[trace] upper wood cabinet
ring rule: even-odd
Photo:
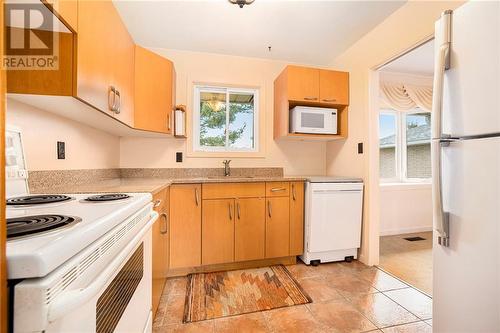
[[[172,185],[170,189],[170,268],[176,268],[195,267],[201,265],[201,254],[202,230],[201,217],[202,213],[201,194],[201,184],[184,184],[182,185]]]
[[[172,116],[175,105],[175,72],[173,63],[169,60],[139,46],[135,46],[135,104],[134,127],[141,129],[171,134],[173,126],[173,120]]]
[[[288,99],[290,100],[310,102],[317,102],[320,97],[320,74],[318,69],[305,67],[293,66],[288,66],[287,71]]]
[[[329,70],[319,70],[319,102],[334,105],[349,105],[349,74],[346,72],[335,71]]]
[[[303,139],[320,140],[328,140],[341,139],[347,137],[347,112],[349,101],[349,74],[345,72],[314,68],[288,65],[280,74],[274,82],[274,139],[283,138],[305,140]],[[338,135],[313,134],[300,134],[290,133],[290,109],[296,106],[308,106],[334,108],[338,110]]]
[[[111,1],[78,1],[77,86],[76,96],[95,107],[112,115],[129,125],[133,125],[134,91],[134,44],[123,24],[116,9]]]

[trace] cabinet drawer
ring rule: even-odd
[[[253,197],[265,197],[265,183],[218,183],[216,184],[202,184],[202,199],[238,198]]]
[[[266,185],[266,197],[278,197],[289,196],[289,182],[267,182]]]

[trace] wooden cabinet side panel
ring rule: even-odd
[[[159,217],[152,226],[152,306],[153,316],[155,315],[158,307],[163,290],[167,275],[168,263],[168,239],[167,235],[162,233],[162,228],[164,231],[165,216],[164,214],[168,206],[166,203],[166,189],[153,196],[153,202],[159,201],[161,204],[153,209],[161,215]]]
[[[234,261],[234,236],[235,208],[233,199],[218,199],[214,200],[203,200],[202,215],[202,265],[207,265],[232,262]]]
[[[196,191],[200,196],[201,190],[200,184],[188,185],[173,185],[170,189],[170,268],[194,267],[201,265],[201,210],[202,202],[199,196],[197,205],[196,201]]]
[[[274,139],[288,135],[289,129],[289,112],[288,91],[287,87],[288,85],[288,81],[287,70],[285,69],[276,79],[274,82],[274,125],[273,123],[274,131]]]
[[[303,254],[304,246],[304,182],[291,182],[290,207],[290,255],[299,255]]]
[[[317,102],[319,101],[319,80],[319,69],[307,67],[293,66],[287,66],[288,76],[288,100],[300,101]]]
[[[135,98],[134,127],[142,129],[166,133],[170,132],[168,126],[168,114],[172,108],[172,63],[168,60],[150,51],[139,46],[135,47]]]
[[[265,198],[245,198],[245,199],[236,199],[235,241],[235,261],[242,261],[263,259],[265,256],[265,215],[266,211],[265,206]]]
[[[0,333],[7,333],[8,304],[7,278],[6,249],[6,229],[7,231],[5,216],[5,186],[0,186],[0,200],[1,204],[0,209]],[[5,130],[6,92],[6,73],[2,66],[0,69],[0,183],[5,185]],[[4,1],[0,0],[0,49],[4,50],[5,45],[4,36]],[[4,53],[0,51],[0,63],[3,63],[4,59]]]
[[[271,198],[266,198],[266,253],[265,251],[266,258],[284,257],[289,255],[289,229],[290,225],[289,216],[289,197],[273,197]]]
[[[345,72],[328,70],[320,70],[320,102],[335,105],[349,105],[349,73]]]

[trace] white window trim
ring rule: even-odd
[[[433,178],[410,178],[406,177],[407,173],[407,149],[403,149],[406,145],[406,131],[402,129],[406,128],[406,119],[407,115],[422,113],[427,113],[421,109],[418,108],[413,110],[405,112],[402,112],[390,109],[382,109],[379,113],[380,115],[385,114],[395,116],[396,133],[395,144],[395,169],[396,173],[395,177],[385,178],[380,177],[380,184],[387,184],[406,183],[410,184],[413,183],[430,184]]]
[[[215,86],[207,85],[194,85],[193,120],[193,152],[212,152],[216,153],[225,152],[231,152],[254,153],[259,152],[259,139],[260,135],[259,130],[259,89],[239,88],[219,85]],[[232,148],[228,146],[229,130],[226,130],[226,147],[216,147],[200,146],[200,91],[219,92],[217,93],[226,92],[226,129],[229,129],[229,95],[232,93],[253,93],[254,98],[253,136],[254,142],[253,148]]]

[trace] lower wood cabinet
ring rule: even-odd
[[[303,254],[304,250],[304,182],[291,182],[290,185],[290,249],[290,255],[299,255]]]
[[[202,241],[201,237],[202,233],[201,215],[202,211],[201,200],[201,184],[183,184],[181,185],[172,185],[170,189],[170,214],[171,218],[170,225],[170,268],[176,268],[195,267],[201,265],[201,247]]]
[[[152,226],[152,310],[154,315],[158,307],[165,283],[169,267],[169,213],[169,188],[166,189],[158,193],[153,196],[154,210],[159,213],[159,217]]]
[[[203,200],[202,215],[202,264],[206,265],[233,262],[234,260],[235,210],[235,206],[234,199],[217,199],[213,200]]]
[[[276,258],[292,257],[303,253],[304,203],[304,182],[281,182],[265,183],[244,183],[200,184],[172,185],[170,189],[170,222],[169,226],[170,246],[170,259],[169,266],[173,275],[202,270],[201,266],[217,265]]]
[[[235,250],[234,255],[234,260],[238,261],[257,260],[265,257],[265,198],[245,198],[243,199],[237,199],[235,203],[235,210],[236,210],[234,246]]]
[[[266,200],[266,236],[265,257],[267,258],[284,257],[289,256],[289,234],[290,226],[289,197],[268,197]]]

